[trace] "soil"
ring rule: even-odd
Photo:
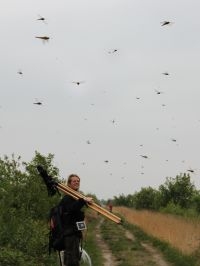
[[[167,262],[166,262],[161,253],[162,252],[160,252],[154,247],[148,243],[149,244],[145,243],[141,243],[141,244],[149,254],[150,254],[154,261],[156,266],[167,266],[172,265]],[[130,231],[126,230],[125,232],[125,236],[129,239],[133,241],[135,240],[135,237]]]
[[[103,259],[104,257],[104,262],[103,266],[115,266],[119,265],[120,262],[118,262],[112,252],[109,248],[107,244],[103,239],[100,233],[100,228],[101,224],[103,221],[103,219],[100,219],[100,221],[97,226],[96,229],[96,236],[97,244],[102,251]],[[149,256],[153,262],[155,266],[171,266],[171,264],[166,261],[162,255],[163,254],[149,243],[141,243],[145,251],[145,256]],[[125,231],[125,237],[131,241],[135,241],[135,237],[130,231],[126,230]],[[140,256],[136,258],[137,260],[137,265],[144,265],[143,257],[141,256]]]
[[[103,266],[117,266],[118,264],[116,260],[116,259],[112,253],[112,252],[109,248],[107,244],[103,239],[100,233],[100,227],[103,221],[103,219],[100,219],[100,221],[97,226],[96,229],[96,238],[97,244],[99,247],[101,249],[104,260],[104,262]]]

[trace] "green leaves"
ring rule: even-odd
[[[158,190],[151,187],[141,188],[140,192],[135,192],[134,194],[125,196],[123,194],[117,197],[114,197],[113,203],[116,205],[131,207],[138,209],[162,210],[163,211],[166,207],[166,211],[175,213],[180,214],[184,213],[186,209],[191,209],[192,212],[196,213],[200,213],[200,191],[197,191],[193,183],[191,182],[189,174],[184,173],[176,176],[175,178],[167,177],[165,183],[159,186]]]
[[[160,192],[161,192],[163,205],[167,205],[169,202],[173,202],[175,204],[179,205],[183,208],[188,208],[191,204],[192,195],[194,194],[195,190],[195,186],[191,183],[189,174],[183,174],[178,175],[174,178],[167,178],[165,184],[160,186],[159,188]]]
[[[52,165],[53,155],[44,156],[36,152],[35,156],[30,163],[21,162],[21,158],[19,156],[16,160],[13,154],[10,160],[6,155],[3,159],[0,159],[0,208],[1,212],[0,219],[0,245],[1,249],[0,256],[0,265],[8,266],[17,265],[21,266],[28,265],[52,265],[56,263],[50,264],[50,261],[55,260],[55,256],[48,257],[48,230],[47,219],[50,208],[55,205],[59,198],[58,194],[53,198],[48,197],[46,188],[36,169],[36,165],[42,164],[52,176],[58,177],[58,169]]]

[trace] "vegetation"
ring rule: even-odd
[[[50,154],[46,157],[43,156],[36,152],[35,157],[30,163],[21,162],[21,158],[19,156],[16,160],[13,155],[11,159],[5,156],[4,159],[0,159],[0,207],[1,211],[0,222],[0,265],[9,266],[16,265],[14,266],[35,265],[41,266],[46,265],[54,265],[57,260],[57,256],[53,254],[49,257],[48,250],[48,230],[47,223],[49,210],[58,200],[58,195],[52,198],[48,197],[46,188],[38,174],[36,168],[39,163],[44,166],[52,176],[58,176],[58,169],[52,166],[53,155]]]
[[[45,186],[35,167],[40,164],[47,170],[49,174],[57,179],[59,178],[59,170],[53,166],[54,155],[50,154],[44,156],[35,151],[35,155],[31,162],[22,162],[20,157],[15,158],[15,156],[0,158],[0,207],[1,211],[0,220],[0,265],[9,266],[30,266],[34,265],[43,266],[47,265],[52,266],[58,264],[58,258],[56,253],[48,254],[48,223],[47,225],[49,210],[61,199],[58,194],[53,197],[49,197]],[[143,188],[138,192],[131,195],[121,195],[112,199],[113,204],[139,209],[144,209],[156,211],[169,212],[191,217],[200,215],[200,193],[191,182],[189,174],[181,174],[173,178],[167,178],[165,183],[161,185],[158,190],[149,187]],[[144,255],[144,249],[141,243],[141,239],[145,238],[143,234],[137,233],[139,229],[135,227],[129,227],[130,230],[134,230],[134,234],[138,235],[138,239],[132,242],[124,237],[126,223],[122,226],[112,226],[107,220],[102,226],[102,233],[122,266],[134,265],[133,258],[143,257],[143,265],[153,265],[150,258]],[[95,227],[99,219],[91,219],[88,209],[86,212],[89,218],[88,229],[86,240],[83,244],[83,248],[90,254],[94,265],[102,265],[102,255],[95,243]],[[194,259],[183,255],[173,251],[162,244],[153,240],[156,246],[157,245],[167,254],[168,259],[177,257],[177,261],[181,261],[180,257],[185,261],[189,261],[191,266],[196,264]],[[92,195],[97,203],[95,195]],[[173,265],[182,265],[178,263]]]
[[[57,168],[53,166],[53,160],[54,156],[50,154],[45,157],[36,151],[34,159],[29,163],[21,162],[21,157],[15,158],[13,154],[11,160],[6,156],[2,159],[0,159],[0,207],[1,211],[0,220],[0,265],[9,266],[34,266],[32,265],[43,266],[48,265],[50,266],[59,265],[59,261],[57,253],[53,252],[49,255],[48,244],[48,235],[49,231],[48,218],[49,211],[60,199],[58,194],[53,197],[48,197],[47,189],[37,171],[36,166],[41,165],[46,169],[50,175],[58,179],[59,175],[59,172]],[[86,237],[86,241],[83,241],[83,248],[87,251],[88,249],[94,265],[102,265],[102,255],[95,243],[94,229],[98,221],[97,219],[90,219],[90,214],[88,208],[85,213],[89,213],[87,216],[90,221],[88,224],[88,232]],[[98,202],[95,195],[91,196]]]
[[[172,265],[177,266],[198,266],[198,258],[194,256],[186,255],[185,255],[182,253],[177,249],[171,247],[170,244],[153,237],[146,234],[138,227],[132,224],[127,223],[126,222],[124,226],[132,232],[133,232],[138,241],[146,241],[151,243],[157,248],[161,251],[167,261],[172,263]]]
[[[107,242],[109,246],[117,260],[119,266],[126,266],[153,265],[153,261],[151,259],[144,251],[144,249],[141,244],[139,240],[134,238],[134,241],[130,241],[125,235],[125,233],[124,226],[114,225],[109,221],[105,220],[103,224],[102,222],[101,231],[105,241]]]
[[[155,259],[145,248],[144,244],[148,245],[152,245],[159,251],[164,255],[164,259],[172,265],[175,266],[195,266],[199,265],[198,258],[194,256],[186,255],[182,254],[178,249],[172,248],[169,244],[158,239],[148,235],[138,227],[132,224],[126,222],[121,226],[114,226],[110,221],[106,221],[102,224],[101,229],[104,239],[108,244],[118,261],[118,266],[124,266],[155,265]],[[133,234],[134,238],[130,241],[130,239],[126,237],[125,231],[127,230]]]
[[[175,178],[167,177],[165,183],[159,186],[159,189],[157,190],[150,187],[145,188],[141,188],[140,192],[135,192],[134,194],[125,196],[126,195],[115,196],[113,202],[116,206],[125,206],[140,209],[154,210],[159,211],[192,217],[191,216],[200,216],[200,191],[196,189],[194,184],[191,182],[189,174],[184,173],[176,176]]]
[[[89,255],[92,261],[92,264],[95,265],[103,265],[103,260],[102,253],[98,246],[96,242],[96,227],[99,222],[99,217],[92,211],[88,209],[85,211],[86,215],[87,230],[83,237],[83,247]],[[84,265],[83,263],[80,265]]]
[[[163,260],[174,266],[199,266],[199,250],[191,255],[187,255],[183,253],[178,249],[171,246],[168,242],[162,241],[158,238],[154,237],[150,234],[145,233],[141,228],[132,223],[127,221],[124,216],[122,216],[123,224],[119,225],[101,217],[94,215],[94,211],[90,214],[89,212],[88,230],[86,238],[84,242],[83,246],[86,250],[90,256],[94,265],[103,265],[103,261],[101,252],[96,241],[96,226],[101,223],[100,230],[104,240],[108,245],[110,249],[115,257],[119,266],[132,266],[155,265],[156,261],[160,254],[162,254]],[[156,249],[151,253],[147,248],[146,250],[145,245],[152,246]],[[128,234],[127,235],[127,231],[131,233],[133,237]],[[155,251],[157,255],[154,258]],[[88,210],[86,215],[88,218]],[[100,222],[101,219],[103,219],[103,222]]]
[[[195,252],[199,250],[200,242],[199,234],[200,230],[200,226],[199,219],[197,218],[190,219],[170,214],[166,214],[159,212],[152,211],[146,210],[138,210],[126,207],[120,206],[114,208],[115,212],[116,212],[123,216],[126,222],[133,224],[137,226],[146,233],[153,236],[158,239],[161,239],[177,249],[183,253],[183,254],[194,255]]]

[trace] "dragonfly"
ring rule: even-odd
[[[45,42],[49,41],[50,37],[46,36],[36,36],[35,38],[41,39],[44,43]]]
[[[40,101],[37,99],[34,100],[36,101],[32,104],[38,105],[42,105],[42,101]]]
[[[150,158],[146,155],[139,155],[142,157],[146,159]]]
[[[46,19],[40,15],[38,15],[38,19],[36,20],[43,21],[45,23],[46,23]]]
[[[23,73],[20,69],[17,73],[20,75],[23,75]]]
[[[85,82],[86,81],[74,81],[71,83],[77,84],[75,85],[79,85]]]
[[[161,26],[164,26],[173,24],[173,22],[169,21],[163,21],[162,23],[161,21]]]

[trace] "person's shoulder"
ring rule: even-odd
[[[61,200],[60,202],[61,204],[67,201],[75,200],[72,198],[74,197],[72,197],[69,195],[64,195]]]

